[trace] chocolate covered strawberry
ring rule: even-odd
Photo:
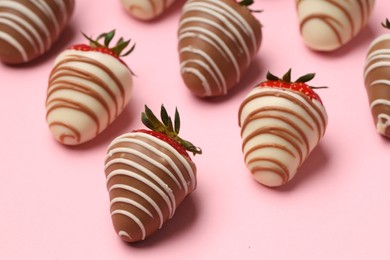
[[[105,171],[107,187],[110,199],[110,208],[113,225],[116,232],[124,241],[133,242],[143,240],[161,228],[164,223],[174,215],[176,209],[189,194],[196,188],[196,167],[187,152],[188,150],[194,154],[201,154],[201,150],[178,136],[180,128],[180,119],[177,110],[173,121],[163,106],[161,108],[161,122],[146,105],[145,105],[145,110],[142,114],[142,121],[149,129],[136,130],[118,137],[112,141],[108,148],[107,156],[105,160]]]
[[[377,132],[386,137],[390,138],[390,33],[388,33],[380,36],[373,40],[368,49],[364,70],[364,81],[367,93],[371,111],[377,131]],[[390,21],[386,19],[386,22],[382,24],[384,28],[390,29]]]
[[[315,74],[308,74],[291,83],[291,69],[281,79],[268,72],[266,80],[257,86],[246,96],[239,109],[239,123],[243,140],[243,150],[245,163],[255,179],[262,184],[271,187],[283,185],[293,178],[299,168],[324,135],[327,125],[327,114],[320,98],[306,82],[313,78]]]
[[[312,49],[320,51],[333,51],[343,46],[355,37],[366,25],[370,17],[376,0],[355,0],[351,1],[341,0],[295,0],[300,26],[300,31],[305,44]]]
[[[28,62],[41,56],[49,50],[59,38],[70,19],[73,13],[75,5],[75,0],[41,0],[37,1],[25,0],[0,0],[0,61],[10,64],[20,64]]]
[[[178,31],[180,64],[181,75],[185,84],[190,90],[194,94],[201,97],[216,96],[221,96],[227,94],[229,90],[239,82],[259,50],[262,38],[261,23],[253,16],[252,12],[248,7],[253,1],[244,0],[239,2],[232,0],[188,0],[183,7]]]
[[[176,0],[146,0],[148,1],[142,0],[121,0],[123,6],[128,13],[132,16],[138,19],[148,21],[146,20],[151,20],[163,14]]]
[[[132,72],[121,58],[129,54],[134,49],[134,45],[129,47],[130,41],[125,41],[121,37],[113,48],[109,46],[115,35],[115,31],[110,32],[102,34],[95,40],[85,36],[89,40],[89,44],[82,44],[74,45],[61,53],[56,59],[49,78],[49,84],[47,92],[46,107],[47,111],[46,119],[54,138],[65,145],[77,145],[91,140],[109,126],[120,114],[126,106],[130,98],[132,90]]]

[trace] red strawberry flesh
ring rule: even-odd
[[[178,152],[182,155],[191,160],[191,159],[185,148],[179,143],[172,138],[168,136],[163,133],[155,131],[144,129],[138,129],[140,130],[135,130],[132,132],[139,132],[143,133],[148,134],[157,138],[169,144],[170,145]]]

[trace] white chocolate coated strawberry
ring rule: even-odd
[[[121,0],[122,4],[128,13],[134,17],[141,20],[151,20],[159,16],[175,2],[177,0]]]
[[[47,112],[46,119],[53,136],[60,142],[67,145],[77,145],[88,141],[94,138],[115,120],[124,109],[130,98],[132,90],[132,76],[127,66],[121,62],[118,58],[100,52],[92,51],[81,51],[68,49],[61,53],[54,62],[54,67],[50,75],[49,82],[46,105]]]
[[[243,141],[242,147],[246,164],[256,181],[266,186],[273,187],[282,185],[286,183],[294,177],[298,169],[306,159],[310,153],[317,145],[324,134],[327,124],[327,114],[322,104],[317,100],[312,100],[301,92],[283,89],[266,87],[257,88],[252,90],[247,96],[242,103],[239,112],[239,123],[241,127],[241,134]]]
[[[366,24],[372,12],[375,0],[296,0],[296,4],[302,38],[306,45],[312,49],[320,51],[332,51],[337,49],[344,45],[356,36]]]

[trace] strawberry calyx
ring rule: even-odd
[[[111,53],[115,56],[119,58],[119,57],[123,57],[128,55],[134,50],[135,46],[135,44],[132,45],[128,51],[123,54],[122,53],[129,45],[131,41],[132,40],[129,40],[125,41],[122,36],[119,40],[118,40],[114,47],[110,47],[110,45],[115,35],[115,30],[112,30],[111,32],[105,33],[100,34],[96,39],[93,39],[85,34],[86,33],[82,33],[85,38],[89,40],[89,46],[93,49],[97,49],[102,48],[110,50]],[[103,39],[103,43],[98,42],[102,39]]]
[[[328,88],[324,86],[319,87],[311,86],[305,83],[311,80],[315,77],[315,73],[311,73],[304,75],[300,77],[295,81],[291,81],[291,68],[283,75],[282,79],[276,76],[269,72],[268,71],[266,78],[268,79],[257,86],[262,87],[274,87],[288,89],[299,92],[303,93],[307,96],[312,100],[314,99],[319,101],[322,105],[322,102],[318,94],[312,89]]]
[[[240,1],[236,0],[237,2],[240,6],[244,6],[248,7],[254,3],[254,0],[242,0]],[[249,11],[252,12],[262,12],[262,10],[252,10],[248,8]]]
[[[122,36],[113,47],[109,47],[115,35],[115,30],[112,31],[105,33],[100,34],[96,39],[88,36],[84,33],[81,34],[89,41],[89,45],[87,44],[79,44],[71,46],[70,49],[82,51],[94,51],[99,52],[110,55],[116,58],[121,62],[127,66],[120,58],[130,54],[135,48],[135,44],[130,45],[131,40],[126,40],[126,42]],[[124,54],[123,52],[129,47],[129,48]],[[133,75],[135,74],[129,69]]]
[[[169,144],[179,152],[179,153],[188,158],[190,158],[187,152],[188,151],[193,153],[193,155],[202,154],[202,150],[198,147],[195,146],[190,142],[179,137],[180,125],[180,118],[177,107],[175,111],[174,122],[168,114],[167,111],[163,105],[161,107],[160,118],[161,116],[161,121],[156,117],[149,107],[145,106],[145,111],[141,115],[141,119],[143,123],[149,130],[144,129],[132,131],[135,132],[141,132],[149,134],[164,141]]]
[[[390,22],[387,18],[386,21],[381,23],[382,26],[387,29],[390,29]]]

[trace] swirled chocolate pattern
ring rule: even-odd
[[[369,47],[364,70],[364,80],[367,93],[373,118],[378,132],[386,137],[390,137],[390,34],[385,34],[380,36],[373,41]]]
[[[264,87],[259,87],[252,90],[243,101],[239,109],[239,124],[241,128],[241,135],[243,139],[243,143],[242,147],[246,164],[256,180],[262,184],[271,187],[283,185],[294,177],[298,169],[302,164],[323,136],[327,125],[327,115],[325,110],[321,103],[316,100],[311,100],[304,93],[283,89]]]
[[[176,209],[187,195],[191,193],[196,187],[196,166],[191,160],[181,155],[171,146],[165,142],[148,134],[137,132],[133,132],[117,137],[109,146],[105,163],[105,172],[110,201],[110,209],[114,228],[118,235],[125,241],[132,242],[143,240],[161,228],[164,223],[174,215]]]
[[[121,0],[124,7],[129,14],[138,19],[143,20],[150,20],[155,18],[159,16],[175,2],[177,0]]]
[[[344,45],[356,36],[366,24],[371,14],[375,1],[376,0],[296,0],[297,11],[300,24],[300,31],[304,41],[307,46],[315,50],[322,51],[333,51]]]
[[[50,49],[53,44],[59,37],[73,12],[75,0],[43,0],[39,1],[21,0],[0,0],[0,60],[6,63],[13,64],[19,64],[28,62],[40,56]]]
[[[257,53],[261,43],[261,26],[259,22],[245,6],[240,6],[237,2],[229,0],[190,0],[184,5],[178,31],[181,74],[185,84],[195,95],[203,97],[208,96],[219,96],[227,94],[228,90],[239,82],[244,72],[249,66],[252,60]]]
[[[46,107],[47,111],[46,120],[53,135],[59,142],[69,145],[75,145],[83,143],[92,139],[100,133],[116,119],[123,110],[129,101],[132,89],[132,76],[127,66],[116,58],[102,53],[92,51],[88,52],[73,50],[66,50],[58,56],[49,78],[49,84],[47,94]]]

